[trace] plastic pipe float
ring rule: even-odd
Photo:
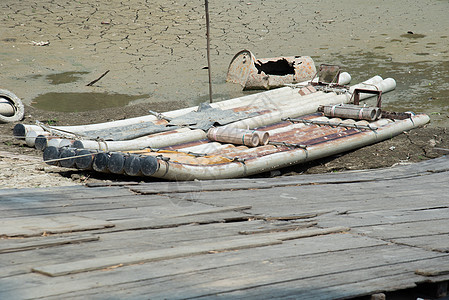
[[[378,107],[368,107],[351,105],[347,104],[343,105],[342,103],[337,105],[329,105],[320,107],[319,110],[323,112],[325,116],[331,117],[348,118],[362,120],[362,119],[372,121],[379,119],[381,115],[381,109]]]
[[[124,141],[98,141],[81,140],[74,142],[73,146],[77,148],[82,148],[109,151],[124,151],[133,149],[156,148],[158,149],[164,147],[175,144],[186,143],[195,140],[206,139],[206,133],[200,129],[195,130],[185,129],[186,130],[176,132],[169,135],[165,133],[152,135],[144,139]]]
[[[208,139],[212,141],[217,141],[226,143],[237,144],[245,145],[250,147],[254,147],[258,146],[260,142],[259,135],[256,131],[252,130],[248,130],[236,128],[220,127],[215,128],[210,128],[207,133]]]

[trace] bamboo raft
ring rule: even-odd
[[[66,126],[20,125],[15,128],[15,135],[25,135],[28,143],[44,150],[43,157],[47,163],[72,168],[132,176],[148,176],[173,180],[205,180],[243,177],[277,169],[317,159],[355,149],[390,138],[404,131],[426,124],[430,120],[427,115],[410,113],[402,114],[389,114],[376,108],[346,105],[354,100],[354,92],[358,100],[372,96],[371,92],[387,92],[395,88],[395,81],[390,78],[384,80],[378,75],[361,84],[349,88],[301,84],[203,106],[119,121],[81,126]]]

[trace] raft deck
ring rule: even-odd
[[[376,170],[270,178],[183,182],[118,183],[114,186],[97,185],[53,188],[0,190],[0,266],[0,299],[107,299],[248,298],[338,299],[359,297],[384,292],[414,288],[417,284],[437,296],[446,294],[449,277],[449,158],[442,157],[416,164]]]

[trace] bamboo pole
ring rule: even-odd
[[[210,22],[209,15],[208,0],[205,0],[205,4],[206,24],[206,30],[207,50],[207,56],[208,70],[209,90],[209,95],[210,103],[214,102],[213,101],[212,96],[212,87],[211,72],[210,53]]]

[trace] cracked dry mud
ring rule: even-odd
[[[65,1],[53,0],[31,1],[2,0],[0,4],[0,87],[14,92],[26,104],[25,123],[32,123],[36,120],[49,121],[58,125],[86,124],[120,119],[147,114],[148,110],[165,111],[198,104],[208,99],[206,55],[204,4],[202,0],[189,1],[159,0],[95,1],[87,0]],[[449,4],[445,1],[379,1],[374,4],[344,0],[336,2],[286,0],[236,1],[210,1],[211,26],[212,70],[214,97],[216,101],[244,95],[239,86],[225,83],[227,67],[234,54],[245,48],[250,50],[258,57],[274,57],[282,55],[308,55],[313,57],[317,65],[321,63],[341,64],[352,76],[355,83],[377,74],[386,77],[394,77],[398,82],[397,91],[385,95],[384,108],[420,111],[431,114],[431,125],[381,143],[304,166],[289,169],[282,172],[323,172],[391,166],[398,163],[413,162],[441,155],[434,147],[449,148],[446,129],[448,123],[449,57],[447,46],[449,21],[447,14]],[[0,156],[0,187],[28,187],[73,184],[87,181],[113,179],[46,166],[33,159],[29,162],[3,152]],[[131,95],[128,105],[98,110],[66,113],[36,109],[36,97],[47,93],[102,93]],[[12,124],[0,124],[0,150],[40,159],[40,152],[25,147],[11,136]],[[74,71],[76,80],[63,81],[53,80]],[[89,88],[86,84],[99,77],[107,70],[111,70],[105,77]],[[50,42],[45,46],[36,46],[41,42]]]

